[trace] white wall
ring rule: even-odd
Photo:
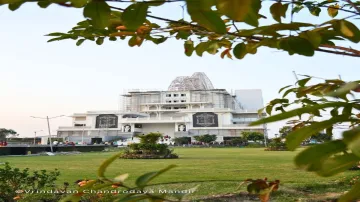
[[[222,127],[224,125],[228,125],[232,124],[231,118],[232,120],[232,114],[230,113],[217,113],[218,115],[219,127]]]

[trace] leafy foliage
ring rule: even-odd
[[[276,191],[278,190],[280,182],[279,180],[271,181],[269,182],[268,183],[267,178],[263,179],[255,179],[257,180],[249,179],[245,180],[239,187],[240,187],[244,184],[248,184],[247,187],[247,191],[251,194],[257,194],[261,202],[267,202],[270,200],[270,196],[271,192]]]
[[[6,138],[11,135],[18,135],[17,132],[11,129],[0,128],[0,140],[2,140]]]
[[[281,138],[273,138],[269,144],[268,143],[268,148],[264,149],[267,151],[285,151],[287,150],[286,145],[287,144],[283,143]]]
[[[312,135],[310,139],[312,140],[316,140],[318,142],[326,142],[331,140],[332,138],[332,136],[327,134],[323,132],[320,132],[320,133],[313,135]]]
[[[307,77],[297,82],[295,87],[287,86],[279,91],[284,93],[282,98],[273,100],[266,107],[267,114],[271,114],[273,110],[282,112],[254,122],[250,125],[255,125],[274,122],[281,120],[285,120],[295,117],[299,118],[288,121],[288,123],[293,125],[292,130],[286,137],[286,145],[289,150],[294,150],[304,141],[310,138],[321,138],[325,143],[313,146],[299,153],[295,159],[296,166],[316,173],[321,176],[331,176],[344,171],[358,164],[360,160],[360,116],[359,112],[360,108],[360,100],[355,97],[360,91],[360,81],[346,82],[338,79],[326,80],[322,83],[311,85],[306,85],[313,77],[305,76]],[[358,183],[353,186],[353,189],[341,197],[338,201],[352,201],[360,198],[360,185]],[[331,140],[333,130],[338,127],[347,129],[343,134],[343,139]],[[296,99],[292,101],[286,98],[290,93],[294,94]],[[326,133],[322,133],[325,129]],[[293,109],[287,110],[289,108]]]
[[[264,139],[264,134],[260,132],[253,131],[247,132],[245,131],[241,133],[243,138],[247,140],[247,141],[251,141],[256,142],[265,140]]]
[[[116,177],[112,179],[105,177],[105,172],[108,166],[122,155],[122,153],[118,153],[105,161],[98,169],[98,180],[80,180],[78,184],[79,184],[78,193],[73,194],[69,195],[61,200],[62,202],[75,201],[79,201],[83,197],[88,197],[89,194],[84,192],[84,190],[88,189],[101,193],[101,190],[113,190],[115,194],[117,190],[122,190],[122,191],[126,190],[129,194],[122,195],[115,195],[110,199],[113,201],[118,201],[122,202],[129,201],[141,201],[145,200],[152,201],[165,201],[169,200],[173,198],[178,199],[175,201],[181,201],[187,194],[161,194],[150,191],[146,189],[154,179],[173,168],[177,166],[171,165],[161,170],[152,172],[146,173],[137,178],[135,182],[135,186],[129,187],[125,182],[129,175],[127,174],[121,174]],[[94,201],[99,201],[104,196],[97,194],[94,199]],[[197,189],[195,187],[193,190]]]
[[[119,157],[124,158],[133,159],[150,158],[154,159],[161,158],[178,158],[178,156],[177,155],[173,153],[173,151],[169,149],[167,144],[159,144],[157,143],[162,136],[160,133],[150,133],[146,135],[141,135],[137,137],[140,138],[140,143],[134,143],[129,145],[128,148],[131,150],[128,150],[123,154]]]
[[[187,137],[178,137],[174,139],[175,144],[179,145],[188,144],[191,142],[191,138]]]
[[[37,190],[41,190],[45,188],[55,188],[55,182],[60,174],[58,170],[48,172],[45,170],[35,171],[31,174],[27,168],[23,170],[16,168],[12,168],[9,163],[5,163],[5,165],[0,167],[0,199],[7,201],[13,201],[14,199],[21,198],[21,193],[25,191],[22,190],[33,190],[35,193]]]
[[[214,135],[204,134],[206,135],[194,136],[194,138],[195,140],[201,142],[208,144],[213,142],[216,141],[217,137],[218,136]]]
[[[7,4],[10,10],[15,11],[23,4],[29,2],[37,2],[40,8],[46,8],[52,4],[59,5],[66,8],[72,8],[83,9],[83,15],[86,20],[79,23],[66,33],[56,32],[46,35],[52,37],[48,42],[68,39],[77,40],[76,45],[80,45],[86,41],[92,41],[101,46],[107,38],[111,41],[127,39],[130,47],[141,46],[144,41],[151,41],[155,44],[160,44],[173,37],[179,40],[184,40],[185,55],[192,56],[194,52],[200,57],[206,52],[213,55],[219,53],[222,59],[226,57],[231,58],[235,57],[241,59],[250,54],[256,54],[259,47],[266,47],[288,52],[291,55],[313,56],[317,52],[323,52],[351,56],[360,57],[360,51],[349,47],[351,43],[360,43],[360,29],[353,23],[353,19],[360,16],[359,3],[350,0],[342,1],[287,1],[251,0],[165,0],[156,1],[150,0],[145,1],[79,0],[0,0],[0,5]],[[162,7],[168,4],[178,4],[185,3],[188,15],[180,19],[171,19],[149,14],[156,12],[155,7]],[[312,20],[308,18],[302,22],[295,22],[293,17],[306,7],[310,15],[317,16],[325,9],[330,19],[318,24],[313,24]],[[267,17],[261,14],[261,8],[269,10],[271,15]],[[347,41],[349,45],[343,46],[335,45],[340,42]],[[123,3],[128,3],[126,7],[115,7]],[[157,24],[155,21],[166,22]],[[192,21],[186,21],[188,17]]]
[[[283,126],[283,127],[279,129],[280,137],[282,138],[286,138],[287,135],[292,131],[292,127],[290,126]]]
[[[162,136],[162,134],[160,133],[150,133],[146,135],[142,135],[136,136],[140,139],[140,143],[145,144],[155,144],[159,141]]]
[[[231,140],[231,144],[234,145],[241,145],[245,143],[247,141],[243,138],[241,137],[237,137],[232,139]]]

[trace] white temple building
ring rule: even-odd
[[[260,89],[246,89],[236,90],[232,93],[224,89],[218,89],[213,86],[209,78],[203,73],[195,73],[191,76],[183,76],[175,78],[170,85],[167,91],[141,91],[143,90],[130,91],[122,95],[122,105],[121,109],[110,111],[89,111],[85,113],[76,113],[72,115],[73,121],[72,126],[59,127],[58,132],[58,136],[68,141],[87,144],[97,142],[103,142],[122,139],[126,141],[134,140],[134,136],[145,134],[152,132],[159,132],[168,137],[168,141],[176,137],[189,137],[193,143],[193,136],[206,134],[217,135],[217,141],[221,142],[228,139],[241,136],[241,131],[258,131],[262,132],[266,135],[266,125],[250,127],[249,123],[258,119],[266,114],[259,114],[257,111],[263,107],[262,93]]]

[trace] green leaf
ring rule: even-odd
[[[177,166],[175,165],[171,165],[159,171],[151,172],[145,174],[139,177],[136,181],[136,185],[139,187],[144,187],[152,180],[161,174]]]
[[[147,1],[147,5],[152,6],[160,6],[164,4],[166,0],[151,0],[149,1]],[[154,2],[150,2],[152,1],[156,1]]]
[[[88,0],[70,0],[72,6],[76,8],[81,8],[85,6],[88,2]]]
[[[269,102],[271,103],[269,104],[273,105],[283,103],[289,103],[289,99],[275,99]]]
[[[312,31],[305,31],[307,32],[302,32],[299,36],[303,38],[308,40],[312,45],[314,48],[318,48],[320,45],[322,41],[322,38],[320,34],[316,32]]]
[[[234,47],[233,52],[234,56],[238,59],[243,59],[248,52],[247,53],[246,45],[244,43],[240,43],[238,44]]]
[[[355,165],[360,161],[360,157],[353,154],[343,154],[345,155],[336,156],[332,158],[326,159],[322,164],[321,169],[315,172],[321,176],[326,177],[332,176],[341,172],[343,172],[347,170]]]
[[[134,47],[137,43],[136,39],[137,37],[138,36],[133,36],[129,39],[128,44],[130,47]]]
[[[7,4],[11,4],[21,2],[24,0],[0,0],[0,5]]]
[[[114,161],[119,158],[122,154],[122,152],[118,153],[114,155],[110,158],[103,162],[98,169],[97,174],[97,176],[101,179],[106,179],[104,173],[105,175],[105,172],[108,166]]]
[[[161,38],[156,38],[152,37],[149,35],[145,37],[147,38],[146,39],[151,41],[155,44],[160,44],[166,41],[167,39],[167,37],[162,36],[158,36]]]
[[[21,2],[12,3],[8,5],[8,8],[12,11],[14,11],[18,9],[24,2],[23,1],[19,1]]]
[[[359,82],[355,82],[356,81],[352,82],[348,82],[340,87],[339,89],[335,89],[337,90],[326,95],[329,96],[336,97],[348,94],[349,92],[350,94],[350,91],[355,89],[359,86]]]
[[[332,107],[342,107],[347,105],[349,103],[343,102],[329,102],[331,103],[326,103],[317,105],[313,105],[300,108],[288,111],[284,113],[279,114],[264,118],[251,123],[250,126],[260,125],[262,124],[274,122],[287,119],[296,116],[306,113],[310,113],[314,111],[315,110],[324,109]]]
[[[130,30],[134,30],[141,26],[146,20],[147,13],[148,9],[148,5],[145,3],[133,3],[133,4],[127,7],[123,13],[121,17],[122,21],[126,27],[126,28]]]
[[[350,117],[352,114],[352,104],[350,103],[346,106],[344,106],[342,113],[343,117],[344,116]]]
[[[337,4],[333,5],[332,5],[328,7],[327,12],[328,10],[328,15],[333,18],[337,16],[339,7],[341,7]]]
[[[68,39],[72,39],[76,40],[77,38],[77,37],[72,35],[66,34],[63,35],[55,38],[53,38],[47,41],[48,42],[58,41]]]
[[[240,0],[242,1],[236,0],[217,0],[217,2],[216,6],[219,12],[225,15],[234,21],[243,22],[253,26],[258,26],[259,12],[259,11],[261,7],[261,1],[259,0]]]
[[[313,56],[315,52],[312,44],[307,40],[303,38],[299,37],[289,37],[281,40],[278,47],[283,50],[288,51],[289,54],[292,55],[295,53],[306,56]]]
[[[187,8],[189,15],[190,15],[192,20],[196,22],[200,25],[211,31],[222,34],[226,33],[226,27],[224,22],[221,18],[216,12],[212,11],[210,6],[206,2],[209,0],[187,0]]]
[[[187,30],[180,30],[176,36],[176,39],[180,39],[178,38],[186,40],[193,34],[189,31]]]
[[[343,133],[344,141],[348,146],[348,147],[353,153],[359,157],[360,157],[360,127],[357,127],[357,128],[347,131],[346,131]]]
[[[215,54],[219,51],[218,50],[220,47],[217,41],[209,41],[209,45],[206,51],[210,54],[214,55]]]
[[[301,152],[295,157],[295,165],[301,168],[304,168],[309,171],[317,171],[322,169],[322,163],[328,158],[333,155],[346,150],[346,145],[343,141],[339,140],[335,140],[318,145],[312,146]]]
[[[325,129],[333,126],[334,124],[349,121],[349,117],[339,116],[338,117],[334,117],[328,120],[327,120],[320,122],[315,122],[310,125],[293,131],[288,134],[286,138],[286,144],[289,150],[294,150],[306,139],[319,132],[324,130]]]
[[[291,14],[298,13],[305,7],[301,5],[302,6],[295,6],[292,10],[291,12],[293,13]]]
[[[290,4],[284,4],[284,6],[281,2],[277,2],[275,3],[270,7],[270,11],[272,15],[272,16],[277,22],[281,23],[281,17],[286,17],[286,12],[288,8],[288,5]]]
[[[333,129],[333,125],[332,127],[326,128],[326,134],[330,136],[331,137],[333,137],[333,131],[332,133]]]
[[[66,35],[66,34],[58,32],[53,32],[55,33],[51,33],[44,36],[61,36]]]
[[[304,87],[306,84],[311,78],[312,77],[307,77],[309,78],[302,79],[298,81],[297,80],[297,84],[301,87]]]
[[[319,16],[319,15],[321,11],[322,10],[318,7],[315,7],[312,6],[308,7],[308,8],[311,14],[315,16]]]
[[[338,108],[335,108],[330,111],[330,115],[334,117],[334,116],[338,116]]]
[[[138,46],[140,47],[143,41],[143,38],[142,38],[138,36],[135,35],[133,36],[129,39],[128,44],[130,47]]]
[[[265,110],[267,114],[271,115],[273,107],[275,106],[273,105],[270,105],[266,106]]]
[[[185,55],[189,56],[189,58],[192,54],[194,50],[194,45],[193,41],[189,40],[187,40],[186,42],[185,40],[184,47],[184,51]]]
[[[293,92],[295,93],[297,89],[298,88],[292,88],[287,90],[286,90],[283,95],[282,97],[284,98],[285,97],[290,93]]]
[[[340,202],[344,202],[355,201],[356,199],[360,199],[360,181],[358,181],[352,188],[351,190],[342,196],[340,197],[338,201]]]
[[[77,46],[79,46],[87,39],[79,39],[76,43]]]
[[[283,87],[277,92],[280,93],[285,89],[291,87],[293,85],[290,85]]]
[[[111,11],[109,5],[104,1],[92,1],[86,5],[83,12],[84,17],[89,18],[91,19],[91,23],[94,27],[99,28],[104,28],[108,26],[109,24],[110,17]]]
[[[195,49],[197,55],[201,57],[202,57],[203,53],[209,48],[210,43],[208,41],[206,42],[202,42],[197,45]]]
[[[104,37],[98,37],[96,41],[97,46],[98,45],[102,45],[104,41]]]
[[[39,7],[44,8],[46,8],[52,3],[48,1],[40,1],[37,3]]]
[[[340,34],[345,38],[346,38],[355,43],[358,43],[360,40],[360,30],[352,23],[348,21],[344,20],[336,20],[338,21],[333,21],[332,25],[333,25],[334,30]]]
[[[117,41],[117,38],[115,37],[109,37],[109,40],[112,41]]]

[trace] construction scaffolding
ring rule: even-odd
[[[199,90],[209,90],[214,89],[214,87],[212,83],[205,73],[201,72],[197,72],[190,76],[180,76],[175,78],[170,85],[168,89],[168,91],[180,91]]]
[[[134,89],[124,90],[122,97],[121,102],[119,109],[122,111],[133,112],[137,112],[141,111],[142,105],[148,104],[165,103],[169,97],[166,97],[169,95],[171,99],[172,94],[184,94],[186,98],[186,102],[197,103],[195,102],[204,103],[208,103],[204,105],[207,108],[228,108],[236,110],[237,109],[242,109],[241,104],[236,100],[234,95],[230,94],[227,90],[223,89],[214,89],[213,85],[209,78],[203,73],[198,72],[189,77],[185,76],[178,77],[173,80],[168,89],[168,91],[163,91],[151,89],[146,90]]]

